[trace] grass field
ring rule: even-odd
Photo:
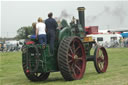
[[[51,73],[48,79],[48,80],[40,82],[32,82],[27,79],[23,72],[22,67],[22,62],[21,64],[22,59],[21,52],[16,52],[0,53],[0,85],[128,85],[128,48],[109,48],[111,49],[107,49],[107,50],[109,57],[109,65],[106,73],[100,74],[99,74],[96,72],[94,67],[93,62],[88,62],[86,67],[86,71],[83,78],[81,80],[69,81],[65,81],[61,75],[60,72]]]

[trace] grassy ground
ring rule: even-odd
[[[21,52],[15,52],[9,53],[11,52],[5,53],[0,53],[0,85],[45,85],[43,84],[48,85],[128,85],[128,48],[110,48],[112,49],[107,49],[107,50],[109,57],[109,66],[107,72],[102,74],[98,74],[95,70],[94,65],[93,67],[93,62],[88,62],[86,67],[86,71],[83,78],[81,80],[69,81],[65,81],[59,72],[51,73],[48,79],[48,80],[40,82],[32,82],[27,79],[24,74],[22,68],[21,59],[22,61]]]

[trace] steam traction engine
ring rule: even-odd
[[[44,48],[34,40],[31,41],[26,43],[27,44],[23,46],[22,53],[22,63],[24,72],[27,78],[32,81],[42,81],[47,79],[51,71],[52,72],[56,72],[60,71],[65,80],[69,81],[73,80],[77,80],[82,78],[84,74],[86,66],[87,61],[93,61],[97,72],[99,73],[103,73],[106,72],[108,64],[108,56],[106,51],[104,47],[100,46],[96,45],[96,44],[94,40],[90,37],[86,37],[86,34],[84,30],[85,25],[83,24],[85,23],[84,18],[84,12],[85,8],[83,7],[78,7],[79,19],[75,24],[74,19],[71,24],[70,22],[70,27],[64,19],[61,23],[62,27],[62,29],[61,30],[57,29],[55,44],[54,54],[52,56],[50,53],[50,49],[48,43],[45,48]],[[90,55],[90,52],[93,44],[95,44],[96,46],[94,53],[94,55]]]

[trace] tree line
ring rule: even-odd
[[[32,26],[24,26],[22,27],[17,30],[17,34],[15,38],[15,39],[19,40],[20,39],[27,39],[28,37],[28,35],[32,35],[32,28],[33,30]]]

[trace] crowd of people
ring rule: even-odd
[[[121,37],[119,41],[115,40],[111,40],[110,42],[108,42],[107,41],[102,45],[107,48],[111,48],[124,47],[128,47],[128,38],[123,38]]]
[[[128,38],[121,38],[119,42],[120,47],[128,47]]]
[[[34,38],[39,41],[39,45],[40,43],[44,49],[47,43],[51,44],[50,45],[50,53],[53,54],[54,52],[54,44],[56,31],[57,25],[58,27],[56,20],[51,17],[53,17],[53,13],[50,12],[48,15],[48,19],[47,19],[44,21],[40,16],[37,21],[39,22],[35,23],[37,22],[32,23],[33,31],[33,36],[32,34],[30,38]]]
[[[19,51],[21,48],[22,47],[18,44],[20,43],[14,44],[4,43],[0,43],[0,51],[3,52],[10,52]]]

